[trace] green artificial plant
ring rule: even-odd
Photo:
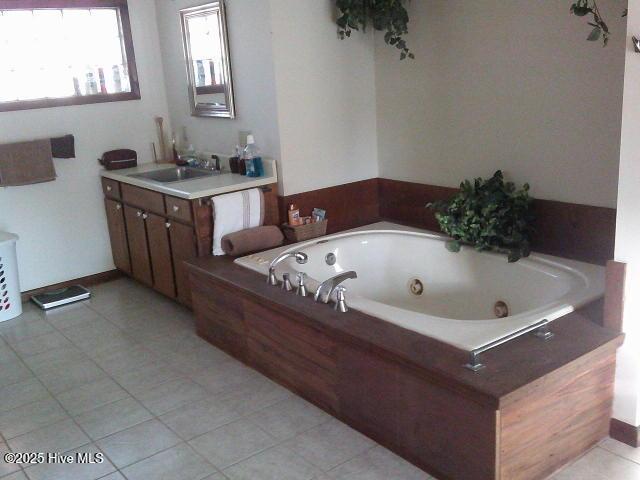
[[[385,31],[384,39],[386,43],[400,50],[400,59],[415,58],[413,54],[408,47],[404,37],[408,32],[409,15],[404,5],[405,0],[336,0],[336,5],[339,11],[339,16],[337,20],[338,32],[341,39],[351,37],[352,31],[365,31],[370,23],[376,31]]]
[[[570,12],[574,15],[580,17],[590,17],[589,25],[593,27],[587,39],[589,41],[597,41],[602,39],[604,47],[608,44],[610,33],[609,29],[599,10],[596,0],[577,0],[571,5]],[[624,10],[623,15],[624,18],[627,14],[627,10]]]
[[[488,250],[508,253],[508,262],[515,262],[530,255],[530,238],[532,231],[531,224],[533,217],[531,211],[531,199],[528,193],[530,185],[526,184],[518,190],[513,182],[505,182],[502,171],[497,171],[492,178],[485,180],[477,178],[473,183],[466,179],[460,186],[460,192],[449,200],[431,203],[426,206],[436,211],[435,215],[443,232],[453,238],[446,243],[448,251],[459,252],[463,244],[470,244],[480,251]]]

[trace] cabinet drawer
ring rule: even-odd
[[[102,187],[104,195],[109,198],[117,199],[121,199],[120,185],[117,181],[103,177],[101,180],[102,182]]]
[[[192,218],[191,205],[190,201],[184,199],[168,196],[165,197],[166,205],[166,211],[168,216],[177,220],[192,224]]]
[[[121,187],[123,201],[129,204],[147,211],[163,215],[165,214],[164,201],[163,195],[160,193],[126,184],[122,184]]]

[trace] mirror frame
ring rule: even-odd
[[[187,71],[189,100],[191,105],[192,116],[235,119],[235,104],[228,36],[225,5],[224,0],[217,0],[203,5],[180,10],[183,41],[183,47]],[[195,84],[195,75],[191,52],[188,22],[190,18],[207,15],[215,12],[219,15],[222,49],[223,77],[228,80],[225,85],[224,90],[226,102],[226,106],[218,106],[197,102],[197,94]]]

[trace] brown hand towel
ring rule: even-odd
[[[55,180],[56,174],[52,158],[51,143],[50,139],[32,141],[0,145],[0,186],[18,186],[46,182]]]
[[[73,135],[69,134],[61,137],[50,138],[51,142],[52,156],[55,158],[61,158],[66,159],[71,158],[75,158],[75,140]]]
[[[277,247],[283,244],[284,237],[280,229],[276,226],[262,226],[243,230],[226,235],[222,238],[221,242],[222,250],[227,254],[231,256],[238,256]]]

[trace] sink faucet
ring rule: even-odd
[[[267,283],[273,286],[277,286],[278,282],[277,278],[275,274],[275,269],[278,264],[285,260],[289,258],[295,258],[297,263],[302,265],[307,263],[308,257],[305,253],[301,252],[288,252],[280,255],[272,261],[269,267],[269,271],[268,276]]]
[[[326,280],[319,286],[315,294],[314,298],[316,302],[329,303],[331,295],[336,288],[340,286],[340,284],[349,279],[356,279],[358,274],[354,271],[348,271],[340,274],[336,276]]]

